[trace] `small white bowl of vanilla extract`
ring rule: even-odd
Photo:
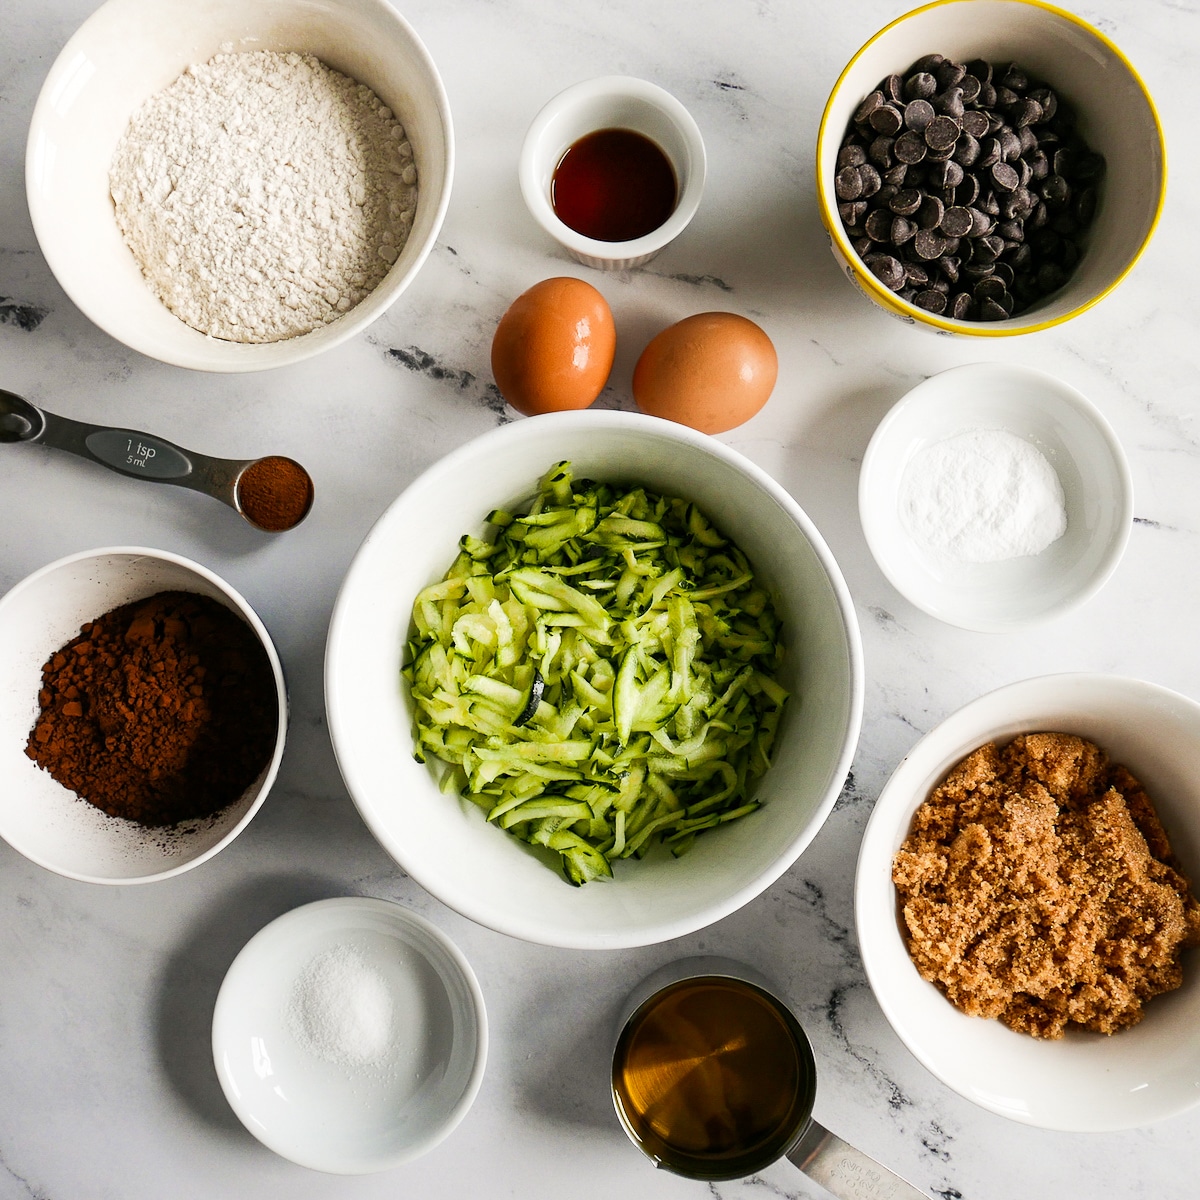
[[[701,133],[687,109],[671,94],[651,82],[631,77],[607,76],[575,84],[550,100],[537,115],[525,137],[518,169],[521,191],[534,220],[580,262],[602,270],[622,270],[645,264],[684,230],[699,207],[706,173],[706,157]]]

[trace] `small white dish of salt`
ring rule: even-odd
[[[925,380],[894,405],[874,432],[863,460],[859,486],[860,519],[870,550],[887,580],[916,607],[949,624],[980,632],[1012,632],[1060,616],[1095,595],[1120,562],[1132,527],[1133,493],[1127,459],[1111,427],[1095,406],[1076,390],[1044,372],[998,362],[955,367]]]
[[[253,937],[234,960],[220,989],[213,1018],[213,1051],[218,1077],[231,1107],[249,1131],[271,1150],[305,1167],[337,1174],[363,1174],[392,1168],[423,1154],[444,1139],[466,1114],[482,1082],[487,1053],[487,1020],[480,986],[464,956],[433,924],[390,901],[344,896],[312,903],[283,914]]]

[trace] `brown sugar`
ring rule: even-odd
[[[918,970],[966,1014],[997,1018],[1010,1028],[1042,1038],[1059,1038],[1069,1026],[1108,1034],[1139,1022],[1147,999],[1181,985],[1181,949],[1200,944],[1200,910],[1151,802],[1133,776],[1089,741],[1059,732],[1020,735],[1001,749],[991,742],[964,758],[915,813],[910,833],[893,861],[893,880],[900,896],[908,950]]]

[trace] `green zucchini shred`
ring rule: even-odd
[[[751,789],[768,766],[787,693],[776,679],[784,656],[779,617],[741,550],[724,538],[693,502],[574,478],[569,461],[548,470],[527,513],[490,512],[491,540],[463,535],[458,555],[444,578],[417,595],[402,673],[414,701],[414,758],[444,763],[442,790],[460,792],[509,834],[558,854],[564,877],[575,886],[611,876],[614,860],[642,856],[659,841],[681,856],[701,833],[757,810]]]

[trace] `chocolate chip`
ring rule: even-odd
[[[922,193],[916,188],[906,188],[899,190],[887,205],[893,213],[905,216],[912,216],[921,208],[923,198]]]
[[[903,80],[899,74],[891,74],[882,82],[880,89],[885,101],[898,105],[904,102],[903,87]]]
[[[868,118],[868,123],[875,132],[887,136],[891,136],[897,134],[903,126],[903,119],[899,108],[889,103],[873,109]]]
[[[989,175],[995,187],[1005,192],[1012,192],[1020,185],[1019,173],[1009,164],[1001,162],[993,165],[990,169]]]
[[[954,161],[964,168],[968,168],[976,164],[980,156],[982,146],[975,136],[964,130],[958,138],[953,157]]]
[[[857,200],[852,202],[842,203],[838,205],[839,214],[845,225],[859,227],[865,218],[868,208],[867,201]]]
[[[936,115],[933,105],[928,100],[919,98],[913,100],[906,105],[904,111],[904,122],[908,129],[919,132],[923,131]]]
[[[948,237],[966,237],[974,225],[972,215],[968,207],[956,206],[946,210],[940,224],[940,230]]]
[[[894,144],[894,140],[891,136],[881,135],[873,139],[868,149],[868,156],[871,162],[884,171],[893,165],[892,151]]]
[[[866,261],[869,268],[876,277],[887,287],[892,290],[897,290],[903,286],[905,278],[904,268],[899,259],[889,255],[880,254],[868,256]]]
[[[866,199],[877,193],[882,185],[882,179],[877,169],[871,163],[864,163],[857,168],[860,175],[862,184],[861,196]]]
[[[935,77],[927,71],[918,70],[912,74],[905,80],[904,89],[905,98],[910,101],[920,99],[929,100],[936,94],[938,89]]]
[[[863,100],[855,111],[853,119],[856,123],[863,123],[868,121],[872,113],[886,102],[882,91],[877,90],[871,93]]]
[[[962,91],[964,102],[968,104],[975,102],[978,97],[981,86],[981,81],[973,75],[968,73],[964,75],[959,85]]]
[[[989,129],[987,116],[978,110],[972,109],[964,112],[961,121],[961,126],[964,132],[978,140],[988,135]]]
[[[958,139],[960,132],[958,124],[950,117],[942,115],[934,118],[924,130],[924,135],[928,148],[933,151],[949,150],[954,146]]]
[[[1069,202],[1071,195],[1070,186],[1065,178],[1058,173],[1047,178],[1041,185],[1041,195],[1049,206],[1062,206]]]
[[[1004,320],[1010,315],[996,300],[986,299],[979,304],[979,319],[989,321]]]
[[[890,211],[884,208],[877,208],[867,216],[864,227],[867,236],[876,242],[887,242],[890,238],[893,215]]]
[[[866,152],[862,146],[855,143],[851,143],[842,146],[837,155],[836,166],[839,171],[848,167],[855,167],[867,161]]]
[[[919,258],[927,262],[940,258],[946,251],[946,241],[935,229],[922,228],[917,231],[913,241],[915,251]]]
[[[928,148],[921,133],[910,129],[900,135],[895,141],[893,152],[898,162],[911,165],[918,163],[925,159]]]
[[[957,292],[950,301],[948,308],[948,315],[957,320],[963,320],[970,319],[974,313],[975,305],[971,296],[965,292]]]
[[[853,166],[848,166],[839,171],[834,178],[835,192],[838,199],[844,201],[852,201],[857,199],[863,194],[863,180],[857,168]]]
[[[897,215],[892,221],[890,230],[889,239],[892,245],[899,247],[905,244],[913,238],[917,231],[917,226],[905,216]]]
[[[946,206],[935,196],[927,194],[921,201],[917,214],[917,222],[920,227],[927,230],[937,229],[941,224]]]
[[[940,314],[944,312],[947,306],[947,297],[943,292],[933,289],[927,289],[916,294],[913,302],[918,306],[934,314]]]

